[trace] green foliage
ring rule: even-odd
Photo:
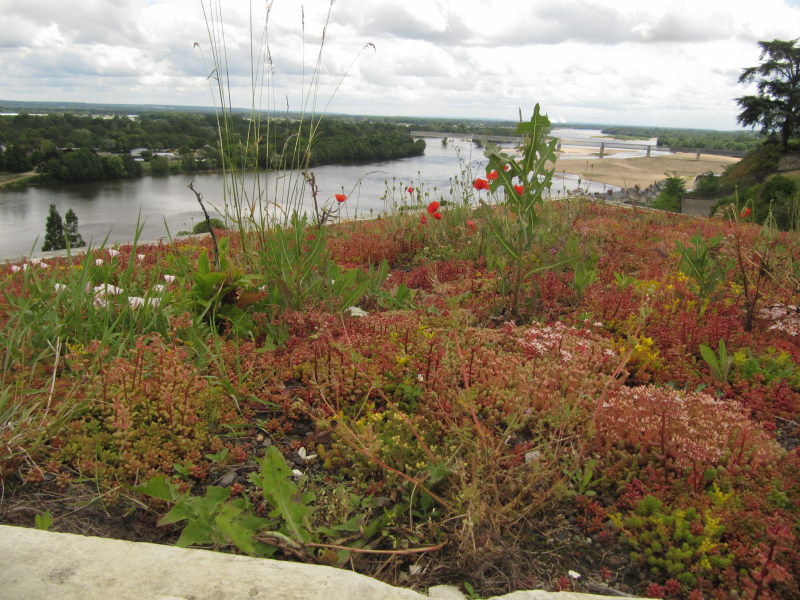
[[[694,290],[702,301],[700,308],[704,310],[719,285],[724,279],[729,267],[728,261],[724,260],[719,254],[719,248],[722,242],[722,236],[717,236],[707,239],[696,233],[690,240],[690,245],[684,245],[680,242],[676,242],[676,248],[680,255],[679,269],[685,275],[691,279],[694,285]]]
[[[775,381],[784,381],[796,390],[800,390],[800,368],[794,362],[789,354],[784,351],[780,351],[769,347],[765,353],[758,355],[748,348],[744,348],[734,353],[732,360],[733,367],[737,375],[749,381],[761,381],[768,383]]]
[[[800,219],[800,195],[796,181],[784,176],[776,175],[769,178],[751,192],[753,212],[753,219],[759,223],[765,223],[768,218],[772,218],[779,229],[784,230],[795,229]]]
[[[634,139],[658,137],[658,147],[674,147],[746,151],[754,149],[762,140],[761,136],[757,133],[749,131],[724,131],[693,129],[685,129],[639,126],[603,126],[602,133],[618,137],[622,136]]]
[[[230,488],[209,485],[204,496],[193,496],[187,493],[179,493],[175,485],[162,476],[152,478],[146,484],[133,488],[138,492],[174,505],[159,521],[160,526],[186,521],[177,543],[179,547],[198,546],[211,546],[215,548],[235,547],[250,556],[269,557],[280,549],[302,559],[313,560],[313,549],[309,544],[328,538],[341,538],[342,533],[347,533],[350,546],[360,548],[369,540],[381,535],[381,528],[391,513],[369,520],[366,512],[359,512],[371,508],[372,503],[355,495],[348,503],[346,521],[333,526],[319,525],[313,521],[315,495],[308,491],[304,492],[280,451],[273,445],[258,462],[259,470],[250,474],[249,479],[258,489],[271,511],[264,517],[257,517],[255,507],[247,496],[230,500]],[[350,556],[346,550],[339,553],[337,560],[342,563]],[[351,517],[352,510],[359,511]]]
[[[651,207],[672,212],[681,212],[682,208],[682,202],[685,191],[685,184],[683,178],[675,173],[670,174],[666,173],[667,177],[663,187],[659,194],[653,202]]]
[[[737,118],[738,122],[746,127],[760,125],[764,134],[779,134],[782,147],[787,150],[790,137],[800,134],[800,104],[797,99],[800,94],[800,47],[797,40],[783,40],[775,39],[771,41],[759,41],[761,52],[759,65],[744,69],[739,78],[739,83],[750,83],[757,80],[758,95],[750,95],[739,97],[736,102],[742,110]]]
[[[168,175],[170,171],[170,165],[169,161],[166,157],[162,156],[155,156],[148,162],[150,174],[155,175]]]
[[[240,498],[229,502],[230,488],[209,485],[204,496],[193,496],[179,493],[176,486],[163,476],[150,479],[146,484],[133,488],[138,492],[174,505],[157,523],[162,526],[187,521],[176,544],[180,547],[199,546],[210,546],[217,549],[233,546],[252,556],[269,557],[275,553],[276,548],[254,539],[256,533],[273,525],[273,521],[255,516],[252,506],[247,498]]]
[[[327,228],[309,227],[307,215],[294,213],[291,218],[289,227],[276,227],[265,233],[265,239],[258,251],[257,258],[267,291],[269,303],[282,308],[301,309],[311,301],[323,304],[333,312],[340,312],[359,303],[365,295],[375,295],[388,274],[388,262],[384,260],[376,269],[370,268],[366,273],[359,269],[342,269],[331,260],[326,246]]]
[[[44,241],[42,248],[43,251],[58,250],[66,248],[64,225],[60,215],[55,206],[51,203],[46,223],[46,229]]]
[[[294,482],[292,473],[279,450],[274,446],[270,446],[265,455],[259,462],[259,471],[250,475],[251,481],[260,488],[265,499],[274,509],[270,516],[281,518],[282,525],[281,532],[289,536],[294,542],[305,543],[311,541],[311,516],[314,497],[313,493],[301,493],[298,485]]]
[[[42,513],[36,514],[34,517],[34,525],[36,529],[47,531],[50,529],[53,523],[52,513],[49,510]]]
[[[73,248],[82,247],[86,245],[78,230],[78,217],[71,208],[67,212],[63,222],[61,217],[54,205],[50,205],[49,213],[46,222],[46,230],[44,242],[42,248],[43,251],[58,250],[64,249],[68,247]]]
[[[64,226],[64,233],[65,239],[71,249],[85,246],[86,244],[78,230],[78,217],[72,209],[69,209],[65,215]]]
[[[577,251],[577,239],[573,238],[576,242],[572,244],[573,248],[571,255],[577,257],[571,264],[571,268],[573,272],[573,279],[570,284],[577,294],[578,298],[582,298],[587,288],[597,280],[599,273],[596,267],[597,257],[593,256],[585,257]]]
[[[614,526],[621,531],[624,541],[632,547],[631,558],[647,569],[653,578],[664,580],[674,579],[681,583],[685,592],[695,587],[699,578],[710,580],[718,579],[722,571],[733,563],[734,555],[728,551],[727,544],[720,541],[725,530],[711,508],[702,513],[692,507],[685,509],[672,509],[651,494],[638,502],[634,510],[624,516],[619,513],[609,515]]]
[[[696,196],[705,197],[713,197],[722,192],[721,176],[709,173],[700,176],[699,175],[692,193]]]
[[[548,117],[539,113],[540,107],[537,103],[530,122],[521,122],[517,127],[517,133],[522,134],[525,140],[520,160],[493,148],[489,149],[486,154],[489,159],[487,172],[496,172],[497,178],[490,182],[490,191],[495,192],[502,187],[504,191],[504,208],[508,210],[497,213],[487,206],[485,216],[494,237],[503,251],[512,262],[513,295],[511,309],[514,314],[518,313],[521,284],[526,272],[524,264],[526,252],[534,242],[538,225],[542,222],[537,213],[537,207],[541,205],[545,194],[551,188],[555,159],[556,139],[547,140],[550,124]],[[515,182],[523,186],[520,194],[515,187]]]
[[[425,140],[414,140],[406,126],[381,122],[353,122],[339,118],[326,118],[312,124],[290,119],[274,119],[267,133],[250,152],[245,143],[252,123],[244,114],[231,114],[227,127],[225,157],[219,152],[216,115],[172,112],[142,114],[136,119],[118,115],[111,119],[67,114],[53,114],[35,117],[25,114],[0,118],[0,139],[9,147],[2,153],[2,170],[21,172],[31,170],[33,159],[41,172],[56,180],[70,182],[102,180],[142,176],[144,167],[128,153],[135,148],[149,148],[141,154],[148,161],[150,173],[162,175],[177,170],[188,172],[220,169],[225,158],[244,168],[283,168],[290,162],[284,154],[295,143],[302,155],[308,154],[308,166],[373,162],[422,155],[425,147]],[[153,156],[153,151],[182,148],[180,161],[168,161],[165,157]],[[43,153],[38,149],[45,143],[53,144],[53,150]],[[111,156],[100,156],[90,149],[116,153]],[[313,151],[308,149],[314,137]]]
[[[192,229],[192,234],[196,234],[209,233],[209,226],[207,221],[204,220],[197,223]],[[218,229],[226,229],[226,225],[222,220],[215,218],[211,218],[211,227]]]
[[[708,346],[704,344],[700,344],[699,348],[701,355],[710,368],[713,378],[717,381],[723,383],[727,383],[729,379],[731,368],[734,362],[733,356],[729,355],[724,340],[720,338],[718,352],[717,354]]]

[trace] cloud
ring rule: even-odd
[[[794,39],[800,10],[783,0],[573,0],[510,3],[505,0],[338,0],[331,6],[330,0],[274,0],[269,14],[268,43],[274,69],[265,92],[271,104],[300,106],[302,93],[308,91],[325,29],[323,56],[318,68],[319,102],[323,106],[333,94],[332,109],[371,114],[445,115],[516,119],[518,107],[527,112],[537,100],[549,113],[571,120],[591,120],[689,123],[696,114],[696,126],[735,127],[736,107],[732,98],[749,92],[735,81],[742,68],[758,63],[757,39]],[[204,19],[201,4],[193,0],[85,0],[81,2],[0,0],[4,26],[0,31],[0,94],[10,99],[149,102],[160,104],[211,104],[208,79],[213,63],[207,24],[218,37],[223,30]],[[250,104],[251,34],[258,54],[267,16],[264,3],[203,0],[209,18],[222,11],[228,73],[236,105]],[[377,51],[362,51],[366,42],[374,42]]]

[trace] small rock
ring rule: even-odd
[[[223,487],[228,486],[233,483],[236,477],[236,471],[233,470],[226,473],[219,479],[218,484]]]

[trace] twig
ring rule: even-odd
[[[217,239],[208,213],[203,203],[203,194],[197,191],[194,187],[194,180],[187,186],[195,195],[197,200],[200,205],[205,217],[206,222],[211,236],[214,248],[214,262],[216,267],[219,268],[220,264],[219,249]]]
[[[305,545],[311,547],[332,549],[349,551],[354,553],[371,554],[396,555],[404,555],[415,554],[440,550],[446,546],[446,541],[434,546],[407,549],[403,550],[377,550],[358,548],[353,548],[346,546],[331,544],[309,543]]]

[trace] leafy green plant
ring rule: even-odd
[[[523,280],[532,271],[526,264],[526,254],[536,238],[536,231],[542,221],[537,212],[551,186],[554,171],[556,140],[547,140],[546,136],[550,127],[550,121],[546,115],[540,114],[540,106],[536,104],[531,120],[517,125],[517,132],[525,137],[521,160],[492,148],[486,152],[489,162],[486,171],[491,174],[487,187],[493,193],[502,187],[504,192],[504,203],[500,210],[495,210],[484,203],[486,220],[494,237],[511,262],[512,296],[510,311],[516,315],[519,310],[520,296]],[[478,179],[475,187],[486,185],[486,181]]]
[[[713,378],[722,383],[727,383],[729,379],[732,367],[734,363],[734,357],[728,353],[724,339],[720,339],[719,343],[718,352],[716,353],[708,346],[704,344],[700,344],[699,348],[701,355],[710,368]]]
[[[736,351],[732,358],[733,368],[738,375],[749,381],[758,380],[768,383],[777,380],[781,380],[786,382],[795,389],[800,389],[800,368],[794,362],[789,354],[784,351],[779,351],[773,348],[768,348],[764,354],[755,355],[751,349],[746,348]]]
[[[562,470],[568,478],[571,486],[570,495],[580,495],[588,497],[596,496],[596,492],[592,488],[601,483],[603,478],[597,476],[596,468],[598,462],[594,459],[588,459],[582,464],[580,464],[571,469],[566,467]]]
[[[701,313],[705,310],[719,284],[723,281],[728,270],[729,262],[719,255],[719,251],[722,241],[722,236],[717,236],[707,239],[698,234],[691,237],[689,245],[685,245],[680,242],[676,242],[676,248],[680,255],[679,270],[692,280],[697,294],[701,300],[700,307]]]
[[[187,493],[180,493],[175,485],[162,476],[153,478],[134,490],[169,503],[172,507],[157,523],[163,525],[185,522],[177,543],[179,547],[196,546],[208,546],[219,548],[234,546],[248,555],[270,557],[280,550],[302,560],[314,561],[313,554],[316,548],[337,550],[341,553],[338,560],[346,560],[350,550],[358,551],[367,541],[381,534],[381,528],[395,513],[390,510],[370,521],[365,513],[358,513],[343,523],[331,526],[319,525],[313,521],[315,494],[310,491],[304,491],[280,451],[272,445],[258,462],[259,470],[250,474],[249,480],[260,492],[266,504],[271,508],[266,517],[256,516],[257,509],[246,495],[232,500],[230,487],[209,486],[204,496],[193,496]],[[371,505],[357,497],[348,503],[348,510],[369,510]],[[321,539],[341,537],[344,532],[351,546],[320,543]],[[400,509],[409,508],[401,504]]]
[[[42,513],[36,514],[34,518],[35,528],[41,530],[48,531],[52,527],[53,521],[52,515],[49,510]]]
[[[685,194],[685,189],[684,178],[674,172],[664,174],[667,176],[662,189],[657,197],[652,204],[653,208],[675,212],[681,212],[682,208],[683,195]]]
[[[573,279],[571,285],[579,298],[583,297],[586,290],[589,286],[597,280],[598,275],[598,271],[595,265],[595,260],[591,258],[587,259],[582,259],[578,258],[573,262],[571,266],[573,273]]]

